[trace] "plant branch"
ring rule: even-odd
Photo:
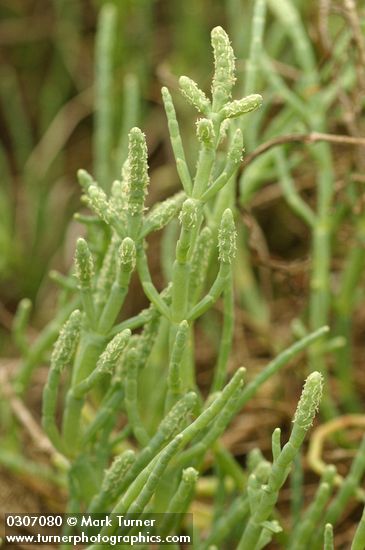
[[[336,134],[331,134],[316,132],[311,132],[307,134],[299,133],[288,134],[281,136],[277,136],[265,142],[258,147],[244,158],[238,173],[242,173],[246,166],[252,163],[255,159],[274,147],[290,143],[301,143],[310,144],[320,142],[325,142],[358,146],[365,146],[365,138]]]

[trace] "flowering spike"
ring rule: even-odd
[[[208,147],[213,148],[215,139],[215,133],[213,123],[210,119],[203,118],[198,120],[196,124],[197,128],[197,136],[200,142],[204,144]]]
[[[82,318],[80,310],[76,310],[71,313],[69,318],[60,331],[58,339],[55,343],[51,358],[51,364],[60,371],[61,369],[70,362],[76,349],[80,334],[81,328],[81,320]]]
[[[219,259],[222,263],[230,264],[235,255],[236,249],[236,233],[234,221],[232,212],[230,209],[226,209],[223,214],[219,230],[218,237]]]
[[[152,231],[160,230],[168,224],[178,213],[186,196],[184,192],[179,192],[160,203],[156,203],[145,218],[141,237],[144,237]]]
[[[139,128],[136,127],[131,129],[129,135],[128,158],[127,182],[129,187],[128,208],[127,208],[129,216],[137,216],[141,215],[144,209],[144,203],[147,192],[147,188],[149,183],[147,157],[147,149],[145,136]]]
[[[197,202],[193,199],[188,198],[183,204],[182,209],[180,213],[179,219],[182,225],[185,230],[192,230],[196,226],[198,219],[198,207]]]
[[[115,336],[108,344],[106,348],[99,358],[96,367],[100,372],[112,374],[114,370],[116,364],[118,360],[130,339],[131,335],[131,332],[128,328]]]
[[[77,242],[75,254],[75,273],[79,283],[80,288],[87,289],[85,288],[90,288],[92,278],[94,274],[94,264],[92,256],[87,243],[83,238],[79,238]]]
[[[188,336],[189,330],[189,325],[187,321],[183,320],[179,325],[177,329],[176,336],[176,347],[180,350],[184,347]],[[182,352],[177,352],[180,353]]]
[[[243,138],[242,133],[240,129],[237,129],[233,137],[232,143],[230,147],[227,155],[229,160],[233,162],[234,164],[238,164],[242,161],[243,143]]]
[[[102,485],[102,492],[108,494],[109,500],[112,501],[118,496],[119,490],[120,485],[129,469],[135,460],[135,451],[128,449],[120,455],[116,457],[110,467],[106,472]]]
[[[86,190],[86,201],[88,205],[105,223],[110,224],[115,217],[115,213],[108,201],[107,197],[105,193],[96,183],[92,183]]]
[[[111,194],[111,202],[113,209],[117,212],[119,216],[123,216],[127,203],[128,198],[128,194],[126,192],[126,186],[124,181],[116,180],[112,183]]]
[[[197,395],[193,392],[189,392],[176,402],[162,421],[159,428],[164,439],[164,441],[168,441],[180,428],[182,423],[186,420],[187,415],[193,410],[197,403]]]
[[[189,323],[185,320],[178,325],[174,342],[172,348],[169,366],[168,377],[168,390],[166,398],[166,409],[168,410],[173,402],[181,395],[181,366],[189,336]]]
[[[219,111],[225,103],[231,99],[231,92],[236,79],[235,76],[235,62],[234,53],[229,40],[228,36],[222,27],[215,27],[211,33],[211,40],[213,48],[215,65],[215,71],[212,86],[213,108],[214,111]]]
[[[77,172],[77,177],[80,185],[83,189],[86,192],[90,185],[95,184],[95,182],[92,177],[87,171],[83,169],[79,169]]]
[[[205,226],[198,236],[191,263],[191,274],[189,288],[189,294],[192,304],[199,297],[206,277],[213,241],[212,233],[208,226]]]
[[[257,94],[253,94],[239,100],[235,100],[223,106],[221,110],[221,114],[225,119],[238,117],[244,114],[258,109],[262,104],[263,99],[261,95]]]
[[[220,144],[226,139],[230,125],[230,120],[228,119],[224,119],[226,120],[223,120],[220,126],[219,133],[219,144]]]
[[[106,301],[116,276],[117,266],[117,253],[120,243],[119,237],[114,233],[104,256],[103,262],[96,281],[96,289],[95,302],[99,305]]]
[[[191,79],[185,76],[180,76],[179,83],[180,89],[183,95],[191,105],[195,107],[198,111],[206,115],[208,115],[211,109],[210,101],[202,90],[200,90],[196,83]]]
[[[184,482],[190,484],[194,484],[197,480],[199,476],[199,472],[194,468],[193,467],[189,467],[183,470],[182,478]]]
[[[127,237],[122,241],[121,247],[120,245],[119,251],[121,266],[122,271],[131,273],[134,270],[136,262],[136,250],[134,241],[131,238]]]
[[[309,375],[305,383],[296,411],[294,418],[294,424],[306,430],[311,426],[315,415],[319,406],[323,389],[323,377],[320,373],[315,371]]]

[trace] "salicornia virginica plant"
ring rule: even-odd
[[[303,493],[302,448],[320,405],[326,379],[324,354],[339,342],[327,339],[329,314],[330,211],[333,199],[331,155],[328,143],[310,147],[310,155],[318,164],[318,203],[316,211],[307,205],[294,188],[289,164],[282,149],[270,153],[269,161],[258,159],[265,172],[279,175],[284,197],[312,231],[313,258],[308,328],[298,321],[296,327],[301,337],[285,347],[275,342],[275,357],[256,374],[233,353],[236,294],[252,316],[252,326],[266,343],[269,338],[269,315],[249,259],[247,230],[235,200],[235,185],[244,155],[244,136],[253,130],[247,141],[249,147],[257,146],[258,130],[272,100],[254,92],[262,73],[271,87],[284,93],[290,109],[282,118],[290,126],[294,111],[316,131],[325,131],[324,111],[312,101],[308,107],[277,77],[263,49],[266,2],[256,0],[244,97],[235,98],[236,68],[234,52],[226,32],[219,26],[210,32],[215,66],[209,95],[189,76],[181,76],[177,84],[184,100],[199,113],[195,126],[196,165],[189,157],[173,95],[165,85],[161,92],[176,170],[182,189],[148,208],[150,173],[146,137],[139,127],[129,128],[129,118],[122,127],[128,131],[117,139],[121,149],[111,156],[115,136],[111,111],[112,77],[111,57],[116,37],[116,11],[108,5],[102,12],[98,34],[95,140],[95,177],[82,169],[78,172],[83,204],[93,213],[76,216],[86,229],[75,245],[73,266],[67,275],[53,275],[61,288],[57,313],[29,349],[26,334],[31,302],[22,300],[13,323],[13,336],[25,360],[13,379],[16,392],[21,396],[29,388],[33,373],[45,357],[50,361],[43,392],[42,427],[50,440],[56,478],[67,491],[67,511],[112,514],[167,513],[159,527],[163,536],[185,532],[194,535],[193,546],[196,550],[222,549],[259,550],[274,541],[289,549],[333,547],[335,528],[351,498],[364,499],[359,487],[365,468],[364,438],[346,477],[341,478],[333,465],[326,466],[310,504],[302,511]],[[270,457],[252,448],[243,462],[228,449],[221,437],[262,386],[301,353],[309,351],[310,372],[294,412],[290,433],[286,432],[283,447],[280,427],[273,431]],[[299,31],[295,52],[305,73],[305,86],[319,86],[315,61],[295,8],[285,0],[268,3],[277,18],[290,36]],[[201,335],[217,322],[217,309],[222,315],[222,328],[208,384],[200,384],[197,352]],[[360,253],[350,257],[336,305],[342,314],[336,336],[343,336],[352,307],[351,283],[360,271],[364,259]],[[286,519],[280,508],[280,492],[292,471],[292,521]],[[160,230],[164,233],[160,262],[164,279],[155,278],[152,239]],[[249,170],[242,178],[241,205],[247,205],[259,184]],[[209,520],[196,513],[207,486],[213,496]],[[353,549],[364,548],[363,518],[354,537]],[[115,535],[116,527],[106,524],[100,530],[101,537]],[[128,307],[138,291],[143,297],[130,316]],[[189,511],[199,517],[195,526],[186,515]],[[331,400],[325,399],[325,412],[333,412]],[[97,542],[88,548],[102,550],[106,544]],[[133,96],[134,77],[126,81]],[[116,162],[120,162],[118,179],[114,179]]]

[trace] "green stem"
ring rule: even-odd
[[[148,445],[150,438],[142,422],[139,411],[138,402],[138,395],[137,390],[138,386],[137,382],[138,376],[138,355],[135,349],[131,349],[129,352],[126,360],[127,364],[127,372],[125,384],[125,404],[128,420],[132,428],[134,435],[141,445],[144,446]]]
[[[365,219],[362,217],[358,220],[356,237],[358,241],[349,253],[344,271],[342,277],[340,290],[335,303],[335,307],[337,314],[335,329],[335,334],[346,338],[346,345],[337,350],[335,355],[336,361],[335,365],[337,378],[340,382],[338,387],[341,396],[341,400],[346,408],[350,412],[355,412],[360,410],[360,404],[354,384],[352,373],[348,366],[353,364],[352,357],[352,337],[351,333],[352,325],[352,313],[356,304],[356,296],[360,280],[363,274],[365,263]]]
[[[90,442],[99,431],[106,425],[110,418],[114,416],[121,407],[121,403],[123,403],[124,395],[124,391],[119,388],[114,389],[116,390],[111,391],[110,395],[107,395],[104,402],[101,405],[95,417],[86,429],[82,437],[81,444],[83,446]]]
[[[324,544],[323,549],[326,550],[334,550],[334,541],[333,528],[332,524],[326,524],[324,532]]]
[[[81,341],[76,355],[73,373],[72,374],[71,386],[67,394],[62,429],[63,439],[69,452],[75,455],[79,448],[81,443],[79,435],[82,408],[84,402],[83,398],[76,398],[73,392],[73,388],[82,382],[89,376],[96,366],[97,361],[105,344],[105,338],[87,333],[81,337]]]
[[[214,372],[214,377],[210,393],[220,390],[224,384],[227,374],[228,359],[231,351],[234,329],[234,299],[232,273],[231,273],[224,291],[223,309],[224,308],[223,330],[219,350],[218,360]]]
[[[335,525],[346,507],[346,506],[355,493],[361,482],[362,477],[365,471],[365,437],[363,437],[358,451],[353,461],[348,474],[342,483],[335,497],[332,501],[324,516],[324,522]],[[317,536],[314,541],[313,548],[318,548],[320,544],[320,536]]]
[[[217,300],[223,291],[226,284],[231,271],[231,267],[230,264],[221,264],[218,274],[211,288],[206,296],[192,308],[187,318],[188,321],[191,321],[199,317],[205,313]]]
[[[351,547],[351,550],[363,550],[365,547],[365,507],[353,539]]]
[[[149,299],[156,307],[161,314],[168,319],[170,319],[170,312],[169,308],[163,300],[154,285],[152,281],[148,266],[147,259],[145,252],[142,247],[138,247],[137,256],[137,268],[141,283],[144,291],[146,295]]]
[[[175,110],[172,100],[172,98],[167,88],[163,87],[162,90],[162,95],[165,109],[168,121],[169,134],[176,163],[177,171],[186,194],[189,196],[192,190],[192,182],[189,170],[186,162],[185,155],[181,138]]]
[[[114,5],[109,4],[104,6],[101,12],[97,33],[96,54],[95,58],[96,90],[95,130],[94,149],[96,176],[99,183],[104,189],[108,189],[110,182],[110,153],[112,149],[112,126],[113,128],[112,109],[113,59],[113,50],[117,34],[117,11]]]
[[[308,509],[305,512],[302,518],[293,531],[291,539],[290,550],[304,550],[310,546],[311,539],[315,531],[318,524],[323,516],[325,508],[330,498],[333,486],[336,470],[333,466],[328,466],[322,477],[321,482]]]

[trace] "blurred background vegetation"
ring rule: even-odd
[[[11,310],[23,295],[34,300],[44,285],[48,268],[60,262],[60,252],[67,243],[65,236],[68,221],[78,205],[79,189],[75,181],[75,172],[80,166],[91,168],[93,162],[92,145],[95,86],[94,81],[94,48],[98,13],[103,2],[95,0],[1,0],[0,5],[0,52],[1,57],[0,92],[1,175],[0,258],[0,281],[1,301],[5,309]],[[154,133],[150,131],[161,118],[160,86],[164,81],[174,80],[171,69],[178,74],[188,69],[201,77],[210,72],[209,32],[212,26],[222,19],[223,3],[215,2],[128,0],[115,0],[114,4],[118,11],[118,24],[111,42],[111,62],[113,66],[112,101],[114,131],[111,158],[115,153],[120,125],[124,102],[128,102],[128,76],[137,80],[140,93],[139,123],[148,128],[152,156],[157,153],[165,130],[161,121]]]

